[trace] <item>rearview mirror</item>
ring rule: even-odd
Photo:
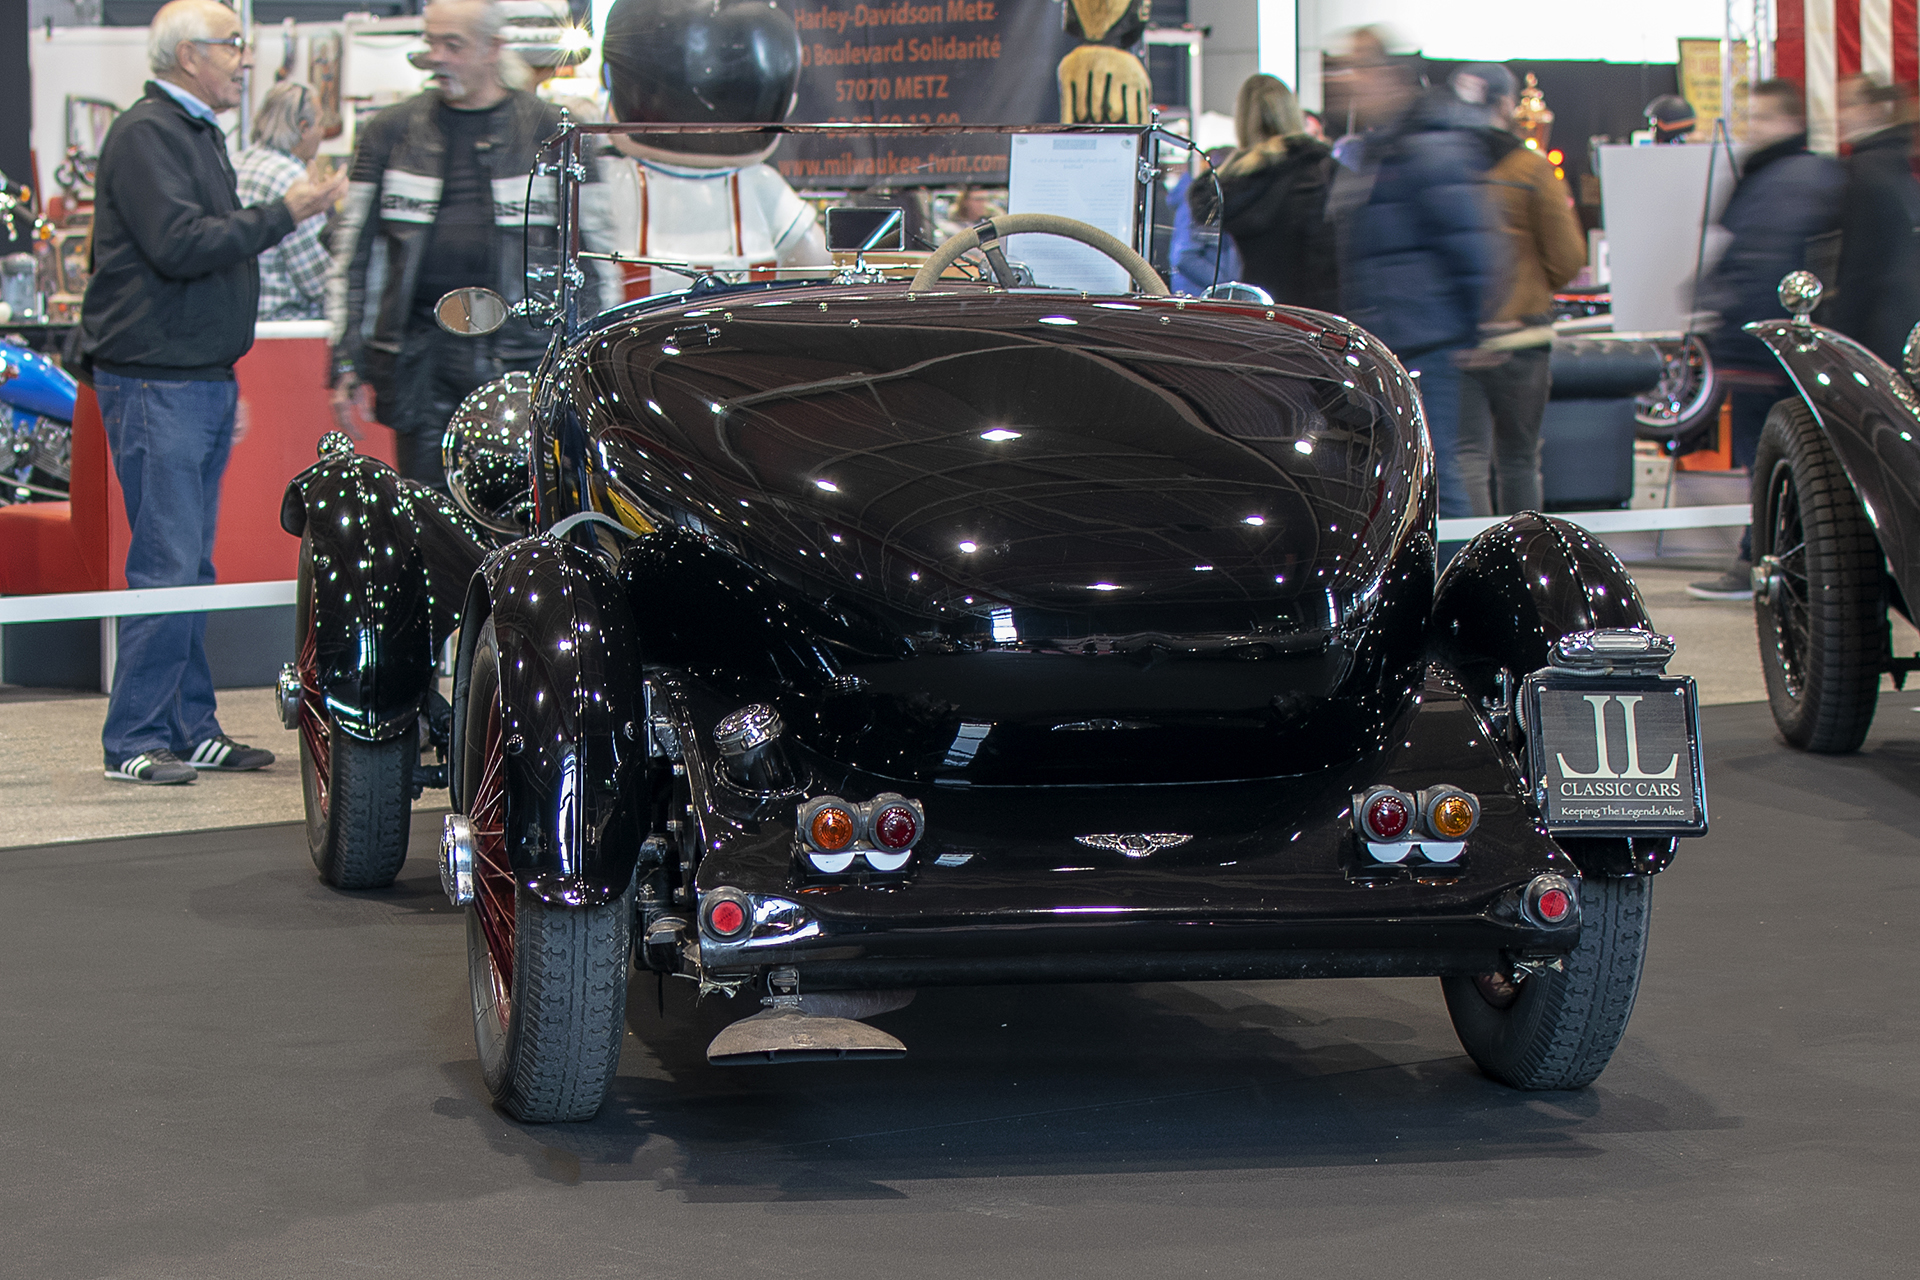
[[[899,251],[905,249],[904,216],[902,209],[889,207],[833,206],[826,211],[826,238],[829,251],[839,253],[858,253],[878,251]]]
[[[504,325],[510,310],[505,299],[493,291],[482,287],[468,287],[450,291],[441,297],[435,307],[436,321],[443,330],[459,336],[483,336],[493,333]]]

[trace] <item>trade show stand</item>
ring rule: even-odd
[[[234,444],[226,474],[214,557],[218,581],[225,583],[286,580],[296,576],[299,542],[280,529],[279,508],[287,481],[316,458],[319,439],[336,426],[327,397],[328,326],[322,321],[260,323],[253,348],[235,368],[240,390]],[[111,468],[98,406],[90,388],[82,387],[75,413],[71,501],[0,506],[0,595],[124,589],[129,534],[120,488]],[[0,683],[54,687],[101,688],[110,662],[112,622],[75,620],[0,626]],[[292,609],[284,606],[209,613],[206,645],[218,687],[267,685],[293,654]],[[360,452],[391,464],[395,459],[392,433],[371,424],[360,427]]]

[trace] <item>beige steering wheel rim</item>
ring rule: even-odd
[[[1126,269],[1143,294],[1166,297],[1171,291],[1146,260],[1122,241],[1097,227],[1064,216],[1041,213],[1020,213],[996,216],[989,221],[999,238],[1024,233],[1054,234],[1091,247]],[[955,234],[940,245],[920,268],[909,284],[910,292],[925,292],[936,288],[942,274],[963,254],[980,247],[979,233],[970,227]]]

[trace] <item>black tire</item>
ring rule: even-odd
[[[309,549],[303,541],[298,583],[296,665],[304,685],[299,727],[301,772],[310,856],[324,884],[352,891],[391,886],[406,858],[411,815],[412,769],[419,756],[417,735],[411,722],[398,738],[371,743],[343,733],[330,715],[319,690]]]
[[[1578,945],[1564,960],[1564,972],[1547,972],[1512,983],[1497,975],[1442,978],[1443,992],[1457,1035],[1470,1057],[1488,1077],[1522,1091],[1569,1090],[1585,1087],[1602,1073],[1623,1035],[1637,995],[1648,940],[1652,878],[1586,878],[1581,885],[1582,934]]]
[[[1882,553],[1873,529],[1832,446],[1805,405],[1796,399],[1775,404],[1762,431],[1754,465],[1752,535],[1757,584],[1754,598],[1760,655],[1772,714],[1783,736],[1793,746],[1818,753],[1844,753],[1857,750],[1874,718],[1887,631],[1887,602]]]
[[[529,892],[513,873],[508,834],[517,830],[514,771],[504,749],[496,637],[490,620],[482,626],[472,658],[457,741],[475,846],[475,900],[466,913],[470,988],[476,1044],[484,1081],[495,1104],[523,1123],[586,1121],[598,1113],[616,1076],[623,1037],[633,905],[632,888],[612,902],[585,907],[547,903]]]

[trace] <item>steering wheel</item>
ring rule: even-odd
[[[997,216],[955,234],[939,246],[920,268],[908,286],[911,292],[924,292],[934,289],[943,272],[965,253],[986,246],[990,264],[1000,285],[1010,287],[1013,282],[998,251],[998,240],[1011,234],[1034,233],[1057,235],[1091,247],[1126,269],[1143,294],[1166,297],[1171,291],[1145,259],[1118,238],[1088,223],[1058,215],[1039,213],[1022,213]]]

